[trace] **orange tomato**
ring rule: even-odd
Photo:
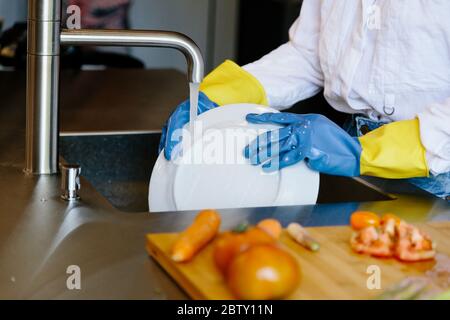
[[[400,223],[401,219],[397,216],[391,213],[387,213],[383,215],[381,219],[381,224],[383,224],[389,219],[394,219],[396,223],[397,226]]]
[[[369,226],[373,226],[378,227],[380,224],[380,219],[378,215],[372,212],[366,211],[355,211],[351,216],[350,223],[353,229],[358,230],[362,229]]]
[[[248,244],[250,246],[258,244],[271,244],[275,243],[275,239],[270,235],[266,232],[257,227],[251,227],[244,233],[243,233]]]
[[[213,253],[213,257],[216,265],[223,274],[226,274],[229,265],[236,255],[246,250],[253,245],[262,244],[272,244],[276,241],[272,237],[265,232],[257,228],[251,227],[246,232],[240,233],[225,232],[215,242]]]
[[[292,292],[296,287],[300,278],[300,272],[299,267],[295,259],[287,252],[273,245],[255,245],[244,252],[239,254],[232,262],[229,267],[227,278],[227,284],[234,295],[239,299],[260,300],[284,298]]]
[[[282,231],[282,227],[279,221],[275,219],[264,219],[257,224],[257,228],[258,227],[269,234],[277,240],[280,236]]]
[[[231,261],[237,254],[245,249],[244,237],[243,234],[236,233],[226,232],[219,237],[216,241],[214,247],[213,254],[213,258],[216,265],[221,272],[225,273]]]

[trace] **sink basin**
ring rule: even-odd
[[[143,212],[148,211],[148,185],[153,166],[158,156],[158,147],[160,136],[160,132],[131,133],[89,134],[62,134],[60,140],[60,154],[67,162],[81,165],[83,175],[113,206],[122,211],[129,212]],[[318,203],[358,202],[391,200],[393,199],[361,179],[321,175]]]

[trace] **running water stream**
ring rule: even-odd
[[[189,139],[185,140],[187,137],[183,138],[184,143],[188,143],[190,148],[192,148],[195,140],[196,130],[195,128],[198,114],[198,107],[199,89],[200,83],[191,82],[189,83],[190,93],[190,100],[189,98],[190,103],[189,120],[188,131],[184,133],[189,134]]]
[[[198,106],[199,88],[200,84],[198,83],[191,82],[189,83],[190,93],[190,128],[192,133],[193,131],[194,124],[197,118],[198,112]]]

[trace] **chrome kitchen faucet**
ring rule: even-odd
[[[204,75],[204,64],[202,55],[200,50],[193,40],[181,33],[166,31],[127,30],[101,30],[87,29],[75,30],[61,29],[61,0],[28,0],[28,37],[26,107],[27,111],[26,120],[26,163],[25,172],[32,174],[53,174],[58,172],[58,149],[59,123],[58,116],[60,49],[60,45],[117,46],[156,47],[174,48],[182,52],[186,58],[188,67],[188,81],[200,84]]]

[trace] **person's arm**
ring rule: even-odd
[[[302,115],[286,113],[280,113],[276,114],[268,113],[257,115],[251,114],[246,117],[248,121],[254,123],[270,123],[281,125],[281,129],[263,134],[246,147],[245,154],[254,165],[263,164],[263,168],[268,171],[278,170],[296,163],[305,159],[308,166],[317,171],[329,174],[347,176],[365,175],[395,179],[419,177],[427,177],[430,173],[435,174],[450,172],[450,99],[444,103],[432,105],[415,119],[398,121],[385,125],[358,138],[353,138],[335,124],[323,116],[312,114]]]
[[[252,103],[269,106],[281,110],[288,108],[298,101],[311,97],[321,90],[323,86],[323,75],[320,65],[318,49],[319,45],[321,1],[313,0],[304,0],[299,17],[290,28],[289,34],[290,40],[257,61],[241,67],[230,61],[226,61],[207,76],[202,83],[200,89],[210,99],[219,105],[224,105],[238,103]]]
[[[263,170],[270,171],[278,170],[304,160],[311,169],[328,174],[346,176],[352,176],[367,175],[394,179],[418,177],[427,177],[429,173],[425,153],[425,149],[421,143],[418,119],[399,121],[385,125],[358,138],[352,137],[337,125],[325,117],[317,114],[267,113],[263,114],[249,114],[246,120],[252,123],[268,123],[280,125],[282,128],[262,134],[245,148],[245,155],[255,165],[263,164]]]
[[[296,102],[314,95],[324,85],[318,57],[318,43],[320,24],[320,13],[321,1],[315,0],[304,0],[300,16],[291,28],[290,33],[291,40],[259,60],[244,67],[240,67],[234,62],[227,60],[206,76],[200,85],[200,92],[198,113],[200,114],[219,106],[232,104],[249,103],[270,106],[279,109],[287,108]],[[174,133],[189,121],[189,101],[185,101],[176,108],[163,128],[159,150],[164,150],[165,157],[169,160],[173,149],[179,142]]]
[[[389,178],[427,177],[430,173],[436,175],[450,171],[450,98],[443,103],[431,105],[414,119],[394,122],[383,126],[359,138],[362,150],[360,157],[360,174]]]
[[[450,98],[442,103],[432,104],[423,112],[418,115],[418,117],[420,124],[420,135],[422,143],[426,151],[426,159],[431,173],[435,175],[450,171]]]
[[[399,178],[422,177],[432,174],[436,175],[450,171],[450,98],[445,102],[430,105],[426,110],[418,114],[417,119],[400,121],[386,125],[359,138],[362,147],[361,162],[361,174],[390,178]]]
[[[282,110],[287,108],[299,101],[311,97],[320,91],[323,86],[323,75],[320,64],[318,52],[321,14],[321,1],[313,0],[304,0],[300,15],[290,29],[289,33],[290,39],[289,41],[257,61],[242,67],[255,77],[261,84],[265,91],[269,106]]]
[[[399,121],[387,124],[356,139],[351,137],[344,131],[329,120],[319,115],[298,115],[286,113],[275,114],[249,115],[247,120],[253,123],[273,123],[284,126],[276,131],[264,134],[249,145],[246,149],[246,155],[255,165],[264,163],[263,168],[270,171],[280,169],[303,160],[313,169],[328,174],[351,176],[366,175],[394,179],[420,177],[427,177],[430,173],[436,175],[450,171],[450,98],[443,103],[431,105],[414,119]]]

